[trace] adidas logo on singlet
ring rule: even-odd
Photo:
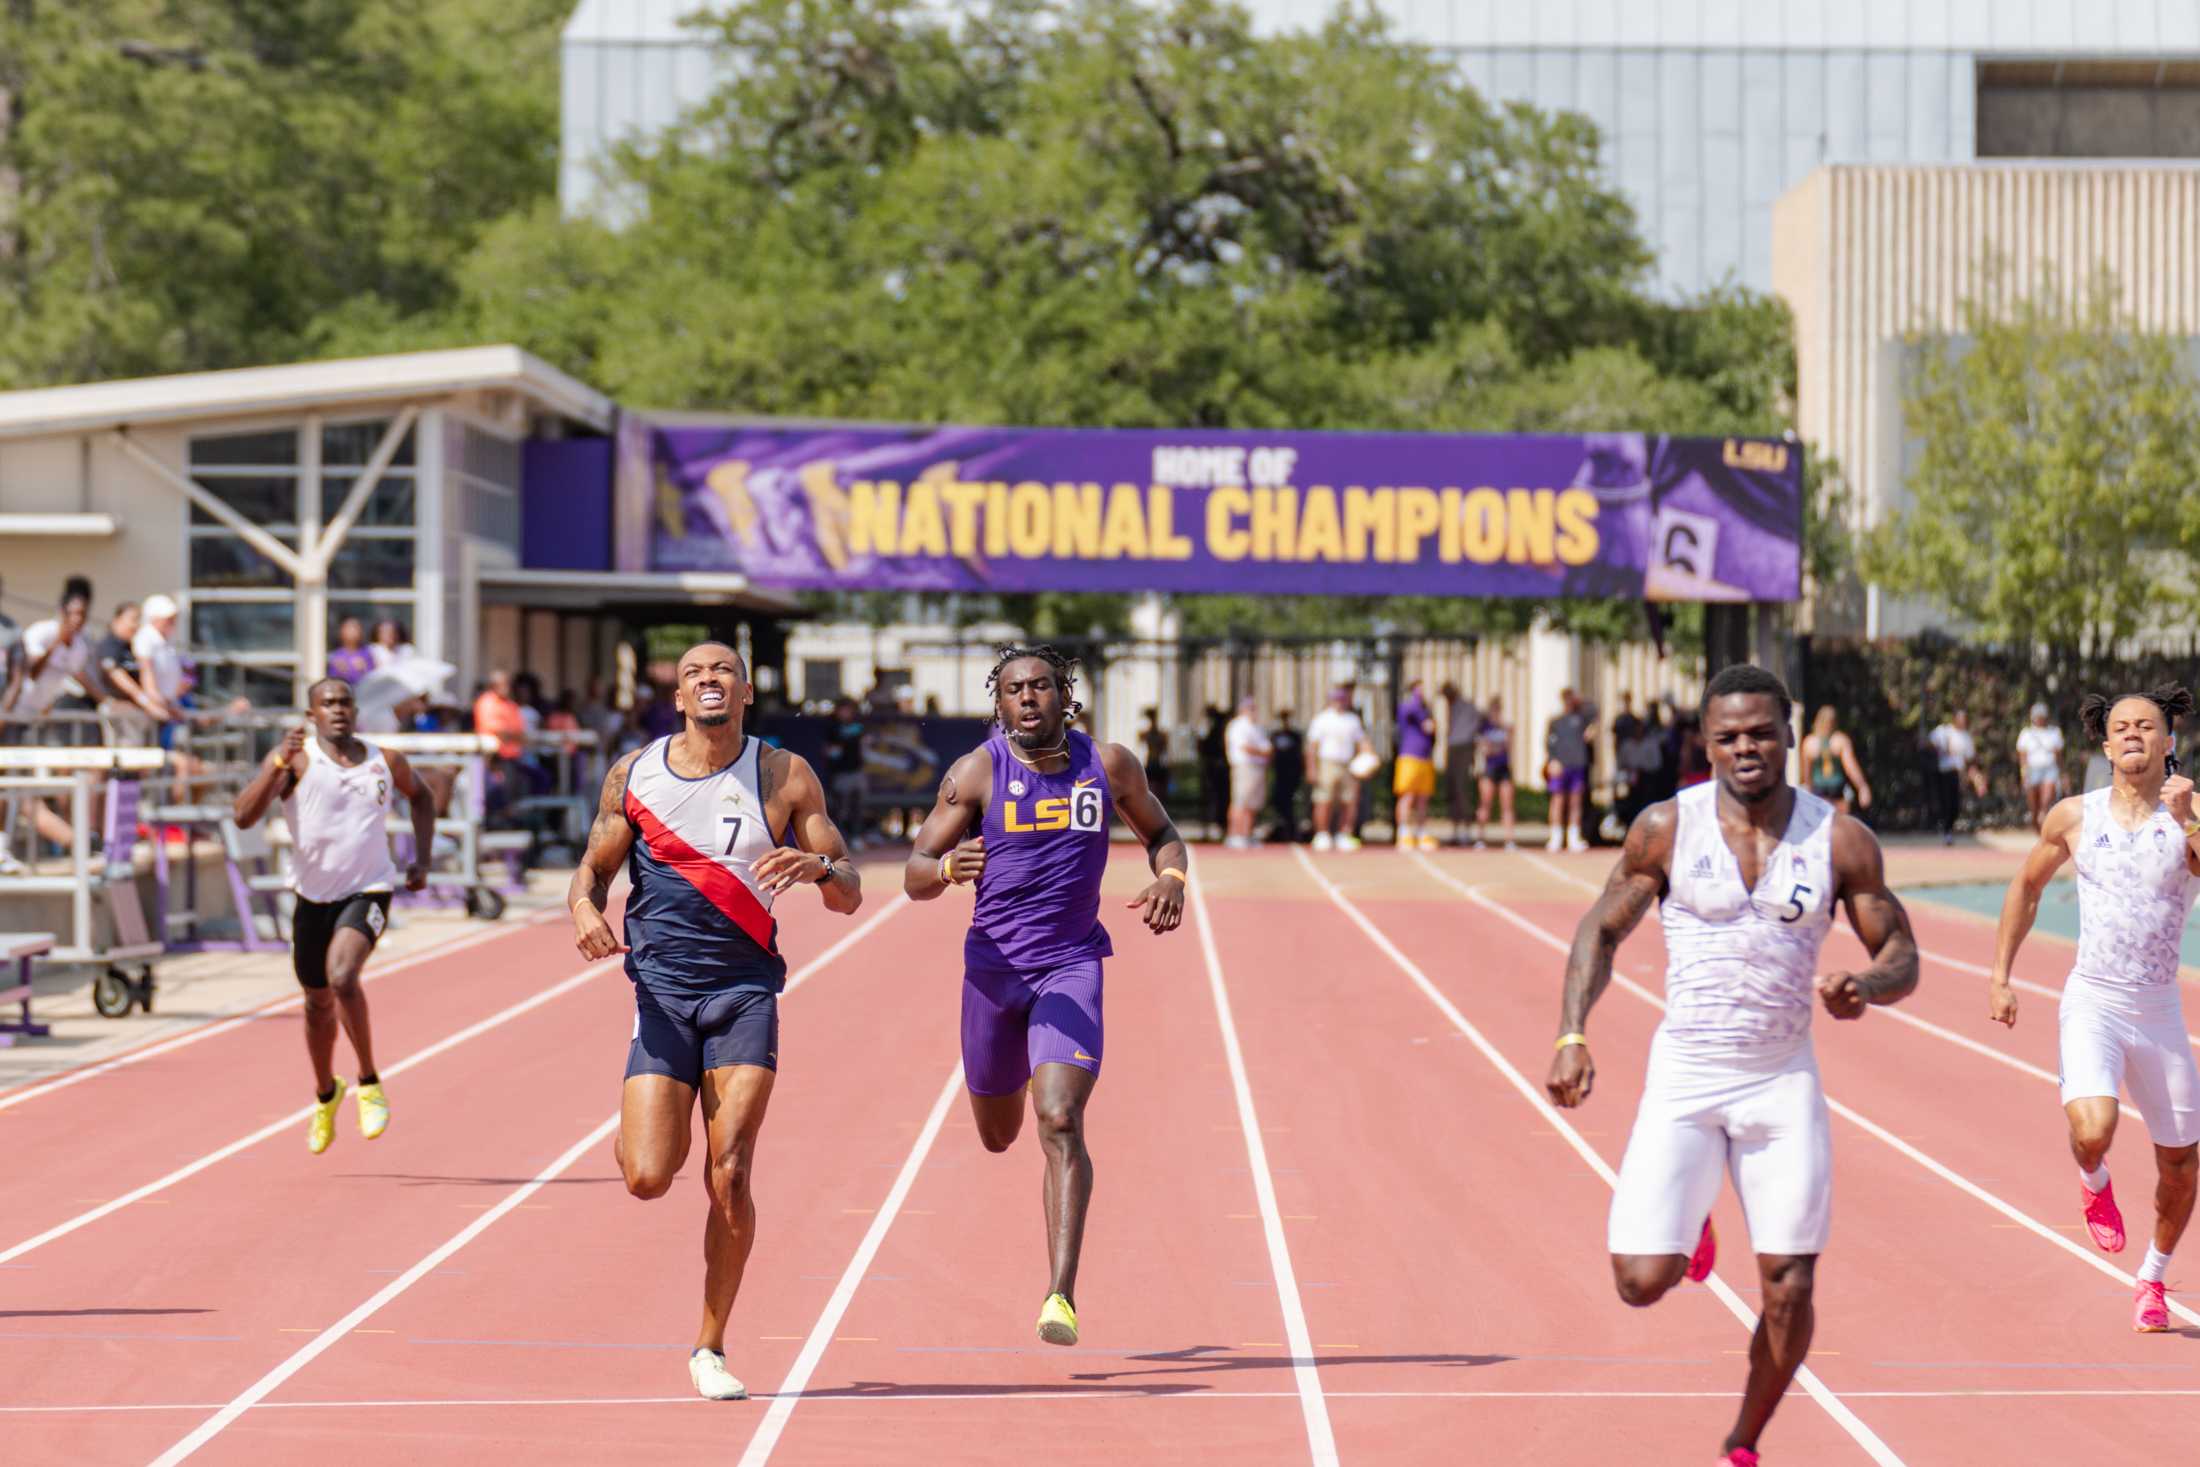
[[[1698,857],[1690,871],[1691,877],[1707,877],[1714,874],[1713,862],[1707,854]]]
[[[2104,832],[2098,835],[2094,844],[2096,848],[2112,848],[2112,841],[2108,834]]]

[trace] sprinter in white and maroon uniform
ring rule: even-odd
[[[746,667],[732,647],[712,641],[689,649],[678,662],[675,704],[685,719],[682,730],[621,759],[608,774],[586,852],[568,893],[579,950],[593,960],[623,954],[637,1004],[629,1046],[616,1153],[630,1193],[645,1200],[665,1195],[687,1155],[698,1096],[708,1137],[706,1260],[702,1322],[689,1361],[692,1384],[707,1399],[741,1399],[747,1391],[725,1366],[723,1337],[755,1234],[753,1155],[779,1063],[778,998],[787,978],[772,907],[791,886],[817,884],[827,909],[847,915],[861,904],[860,879],[826,810],[825,793],[807,761],[755,738],[743,725],[752,693]],[[622,944],[606,917],[610,886],[623,867],[630,880]]]
[[[1588,1099],[1596,1076],[1585,1033],[1589,1011],[1610,981],[1615,950],[1654,902],[1661,902],[1668,950],[1667,1013],[1652,1046],[1644,1092],[1612,1201],[1607,1240],[1617,1290],[1628,1305],[1649,1306],[1682,1279],[1707,1278],[1717,1254],[1709,1216],[1724,1175],[1734,1180],[1757,1257],[1763,1304],[1741,1408],[1716,1460],[1724,1467],[1758,1467],[1757,1441],[1808,1350],[1814,1326],[1813,1271],[1830,1229],[1831,1158],[1825,1105],[1810,1037],[1811,1010],[1820,1004],[1836,1019],[1859,1019],[1870,1005],[1897,1002],[1916,986],[1917,954],[1906,915],[1884,882],[1880,852],[1870,831],[1820,798],[1786,783],[1793,711],[1783,683],[1760,668],[1737,665],[1714,676],[1703,698],[1703,730],[1715,780],[1646,809],[1635,821],[1605,890],[1577,931],[1567,969],[1561,1027],[1547,1088],[1556,1105],[1574,1107]],[[1862,973],[1815,976],[1817,956],[1839,903],[1874,961]]]
[[[2154,1334],[2171,1328],[2164,1282],[2169,1261],[2190,1220],[2200,1182],[2200,1065],[2196,1067],[2181,997],[2182,940],[2200,881],[2200,821],[2195,818],[2193,781],[2174,772],[2174,725],[2195,710],[2191,694],[2180,686],[2115,697],[2090,696],[2080,706],[2081,722],[2113,767],[2110,786],[2059,801],[2047,814],[2036,845],[2005,898],[1989,992],[1990,1017],[2013,1028],[2018,1012],[2010,971],[2047,885],[2066,859],[2076,865],[2080,944],[2059,1003],[2061,1090],[2088,1232],[2103,1252],[2122,1252],[2127,1236],[2106,1163],[2120,1117],[2119,1090],[2127,1092],[2153,1143],[2157,1171],[2156,1216],[2146,1257],[2136,1272],[2133,1330]]]
[[[357,1063],[358,1126],[367,1140],[381,1135],[390,1113],[376,1070],[366,998],[358,978],[384,928],[398,877],[389,849],[385,818],[400,796],[409,802],[416,856],[403,877],[408,890],[423,887],[436,818],[432,797],[401,755],[355,737],[356,709],[349,684],[328,677],[309,690],[309,713],[315,733],[294,727],[235,801],[233,815],[239,827],[250,827],[279,798],[292,841],[291,884],[296,894],[292,923],[293,969],[303,990],[306,1039],[317,1087],[308,1140],[311,1153],[322,1154],[333,1140],[336,1111],[345,1086],[333,1071],[335,1038],[339,1025],[349,1038]]]

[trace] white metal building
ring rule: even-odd
[[[1771,212],[1779,197],[1821,165],[1961,163],[1988,156],[2200,158],[2200,4],[2192,0],[1517,0],[1377,0],[1407,36],[1447,50],[1488,97],[1584,113],[1604,131],[1610,175],[1637,206],[1663,289],[1691,293],[1730,278],[1761,291],[1773,285]],[[569,211],[597,201],[595,166],[616,140],[665,128],[712,92],[727,64],[682,21],[702,0],[581,0],[564,32],[562,194]],[[1274,29],[1313,26],[1332,8],[1331,0],[1248,0],[1258,20]]]

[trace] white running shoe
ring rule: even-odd
[[[1349,834],[1340,834],[1336,839],[1336,848],[1341,851],[1357,851],[1361,849],[1363,843],[1359,837]]]
[[[1554,826],[1544,847],[1548,852],[1560,852],[1563,848],[1564,834],[1561,829]]]
[[[745,1385],[727,1370],[724,1357],[721,1353],[697,1347],[692,1353],[689,1361],[691,1379],[699,1395],[709,1400],[745,1400],[748,1394]]]
[[[1312,842],[1312,850],[1316,852],[1326,852],[1332,850],[1334,845],[1333,838],[1330,833],[1324,831],[1315,833]]]
[[[1566,849],[1570,852],[1587,852],[1591,847],[1578,831],[1569,831],[1566,845]]]

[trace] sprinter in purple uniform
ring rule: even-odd
[[[953,764],[919,833],[904,877],[912,899],[931,900],[951,885],[976,883],[976,906],[966,943],[961,1028],[965,1076],[979,1137],[988,1151],[1005,1152],[1021,1130],[1027,1089],[1046,1160],[1044,1202],[1052,1281],[1036,1327],[1046,1343],[1074,1346],[1079,1335],[1072,1297],[1094,1174],[1081,1123],[1103,1056],[1102,963],[1113,951],[1098,911],[1113,814],[1118,812],[1146,849],[1154,880],[1129,904],[1156,935],[1179,926],[1186,887],[1186,850],[1166,810],[1151,791],[1138,758],[1123,746],[1099,743],[1068,726],[1078,712],[1071,658],[1041,646],[1005,648],[987,681],[996,703],[996,730],[986,743]]]

